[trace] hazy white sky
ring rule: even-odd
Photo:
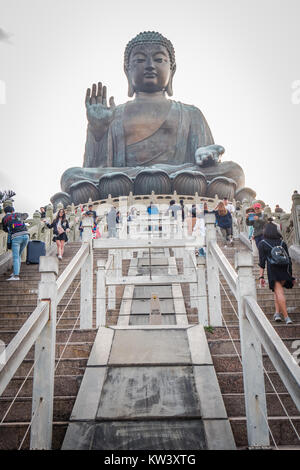
[[[146,1],[138,0],[0,0],[0,104],[4,87],[6,91],[5,103],[0,105],[0,189],[15,189],[15,209],[31,213],[42,205],[46,204],[54,193],[60,191],[60,178],[64,170],[72,166],[82,166],[86,131],[86,120],[84,102],[85,91],[93,82],[102,81],[117,104],[127,101],[127,82],[123,70],[123,54],[126,43],[140,31],[157,30],[171,40],[175,48],[177,68],[173,84],[174,90],[173,99],[197,106],[204,114],[212,131],[216,143],[223,145],[226,150],[223,159],[236,161],[244,168],[247,185],[256,190],[257,196],[273,207],[277,202],[288,212],[291,207],[291,196],[294,189],[299,189],[300,107],[292,89],[300,79],[300,4],[299,0],[158,0]]]

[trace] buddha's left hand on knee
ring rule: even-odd
[[[195,160],[196,164],[203,167],[206,166],[210,166],[215,164],[219,162],[220,161],[220,157],[225,151],[224,147],[214,144],[208,146],[200,147],[196,150],[195,155]]]

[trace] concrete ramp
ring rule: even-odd
[[[99,328],[72,414],[62,449],[127,450],[167,450],[236,449],[230,425],[228,421],[203,327],[199,325],[183,327],[176,325],[134,326]],[[138,290],[135,298],[140,298]]]

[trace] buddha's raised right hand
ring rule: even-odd
[[[96,140],[100,140],[108,128],[110,124],[114,117],[115,109],[116,108],[113,97],[109,97],[109,106],[107,106],[107,91],[106,86],[102,87],[102,83],[100,81],[97,88],[96,84],[93,84],[92,89],[88,88],[87,90],[85,102],[87,113],[87,118],[91,129],[93,133]]]

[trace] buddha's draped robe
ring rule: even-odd
[[[115,117],[107,132],[99,142],[96,141],[89,128],[88,128],[84,162],[84,167],[92,168],[101,167],[115,167],[119,168],[124,167],[149,166],[157,164],[178,165],[186,163],[194,164],[195,160],[195,152],[198,147],[209,145],[214,143],[212,135],[207,123],[203,115],[200,110],[193,106],[180,103],[173,100],[170,109],[166,119],[158,129],[150,136],[136,143],[126,146],[125,139],[123,122],[126,103],[117,107]],[[171,127],[173,132],[168,132]]]
[[[187,169],[203,172],[209,181],[216,176],[226,176],[230,178],[234,178],[237,184],[237,189],[244,186],[244,174],[242,168],[233,162],[227,161],[204,168],[195,164],[195,151],[200,147],[211,145],[214,141],[210,130],[205,118],[199,109],[194,106],[180,103],[172,100],[170,109],[166,118],[151,135],[137,142],[126,146],[123,123],[126,104],[117,106],[114,119],[105,134],[100,141],[96,141],[88,125],[83,168],[74,167],[65,171],[61,179],[62,190],[68,193],[72,184],[78,181],[87,180],[97,184],[100,177],[106,173],[117,172],[123,172],[133,179],[142,168],[151,167],[158,167],[164,170],[170,175],[180,170]]]

